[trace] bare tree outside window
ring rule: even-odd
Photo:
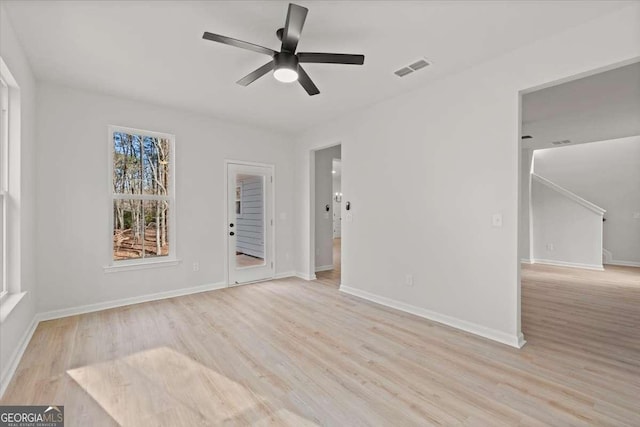
[[[114,131],[112,135],[113,141],[113,159],[112,172],[113,194],[113,261],[132,260],[168,256],[170,252],[169,231],[169,218],[171,206],[170,169],[171,139],[141,134]]]

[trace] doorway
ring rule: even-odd
[[[330,147],[315,151],[314,162],[314,194],[313,203],[315,214],[314,223],[314,244],[315,252],[313,258],[315,262],[315,274],[317,281],[328,286],[339,287],[341,282],[342,248],[342,172],[341,144]]]
[[[637,309],[640,281],[640,120],[640,62],[622,64],[572,79],[523,92],[521,100],[520,182],[519,243],[522,329],[528,341],[555,340],[574,343],[579,350],[596,352],[603,348],[610,354],[622,354],[626,349],[624,343],[639,339]]]
[[[270,279],[274,277],[273,201],[273,166],[230,162],[227,165],[227,237],[228,259],[228,285],[232,286]]]

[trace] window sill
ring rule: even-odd
[[[105,273],[112,273],[125,271],[140,270],[167,267],[175,266],[181,263],[181,259],[169,259],[165,260],[157,261],[152,261],[141,263],[111,265],[103,267]]]
[[[9,294],[5,296],[0,304],[0,323],[3,323],[10,313],[14,309],[27,293],[28,292],[21,292],[19,293]]]

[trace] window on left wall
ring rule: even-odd
[[[7,225],[7,210],[8,188],[7,184],[8,178],[8,150],[9,128],[9,87],[0,73],[0,302],[8,293],[7,266],[6,258],[7,250],[7,238],[6,233],[8,229]]]
[[[109,128],[110,150],[111,232],[111,266],[135,266],[175,260],[175,224],[174,145],[175,139],[173,135],[114,126]]]

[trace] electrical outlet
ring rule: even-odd
[[[405,277],[405,285],[409,287],[412,287],[414,282],[413,281],[413,275],[411,274],[406,274]]]
[[[547,243],[546,247],[547,251],[554,251],[554,244],[552,243]]]
[[[192,268],[194,272],[198,272],[200,267],[199,266],[199,262],[194,262]]]

